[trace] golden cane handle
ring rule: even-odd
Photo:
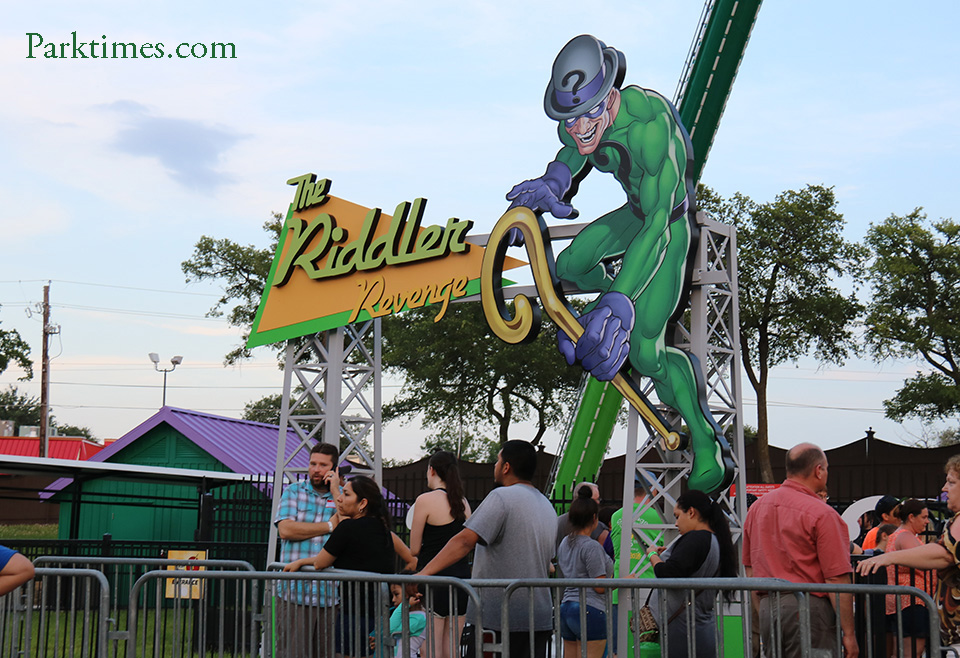
[[[517,227],[523,235],[541,305],[547,314],[576,345],[584,331],[576,316],[569,308],[555,286],[549,264],[553,258],[546,243],[537,216],[529,209],[522,206],[508,210],[498,221],[489,237],[481,268],[481,303],[489,327],[500,339],[512,344],[524,342],[538,326],[534,304],[526,295],[520,294],[514,298],[515,315],[510,319],[501,303],[502,256],[507,246],[500,246],[508,232]],[[661,437],[669,450],[676,450],[680,444],[680,435],[668,429],[642,396],[633,381],[617,372],[611,383]]]

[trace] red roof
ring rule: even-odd
[[[86,460],[101,451],[104,446],[82,437],[49,437],[49,452],[47,456],[51,458],[77,460]],[[0,454],[34,457],[39,457],[39,437],[0,437]]]

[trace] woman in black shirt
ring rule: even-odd
[[[649,551],[650,559],[656,578],[692,578],[737,577],[737,559],[727,520],[720,506],[701,491],[691,490],[678,497],[674,511],[680,537],[667,548],[654,548]],[[680,590],[656,590],[651,600],[651,607],[658,622],[665,618],[668,623],[666,629],[661,628],[661,644],[666,641],[667,645],[665,655],[671,658],[687,657],[690,626],[694,627],[696,656],[716,656],[717,621],[715,608],[716,590],[700,590],[692,600],[689,592]]]
[[[393,545],[390,516],[379,486],[370,478],[356,475],[344,485],[337,500],[338,510],[341,520],[318,555],[312,558],[305,558],[291,563],[283,570],[296,571],[307,564],[319,570],[332,566],[337,569],[385,573],[393,573],[396,556]],[[370,654],[368,635],[375,630],[380,604],[385,608],[386,598],[378,595],[380,588],[377,584],[345,581],[336,626],[335,640],[336,652],[348,657],[365,656]]]
[[[428,460],[427,483],[431,491],[420,495],[415,502],[410,538],[410,549],[412,554],[418,557],[417,571],[423,569],[444,547],[449,540],[463,529],[465,520],[471,515],[471,509],[463,494],[463,488],[459,473],[457,459],[451,452],[438,451]],[[426,603],[431,613],[431,636],[436,647],[433,658],[451,658],[451,645],[458,648],[465,619],[467,596],[465,590],[445,587],[433,587],[427,594]],[[471,574],[468,558],[466,557],[435,575],[469,579]]]

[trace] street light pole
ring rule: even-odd
[[[149,353],[149,358],[153,363],[157,372],[163,372],[163,384],[162,407],[166,407],[166,398],[167,376],[168,373],[173,371],[177,366],[181,364],[183,360],[182,356],[173,356],[170,361],[172,365],[170,368],[160,368],[159,363],[160,359],[157,353]]]

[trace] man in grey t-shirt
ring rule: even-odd
[[[466,522],[464,530],[453,537],[436,557],[421,571],[420,575],[433,575],[462,558],[476,548],[472,575],[474,579],[548,578],[550,561],[555,552],[556,516],[551,504],[531,483],[536,467],[536,449],[527,441],[511,440],[502,445],[494,470],[495,482],[501,486],[490,493]],[[509,598],[509,640],[511,658],[542,658],[546,654],[553,626],[551,598],[548,588],[533,590],[533,617],[529,613],[529,590],[521,589]],[[480,620],[471,600],[467,612],[469,624],[498,633],[502,630],[501,611],[503,592],[501,588],[484,588],[479,591],[483,613]],[[534,635],[535,655],[530,657],[530,632]]]

